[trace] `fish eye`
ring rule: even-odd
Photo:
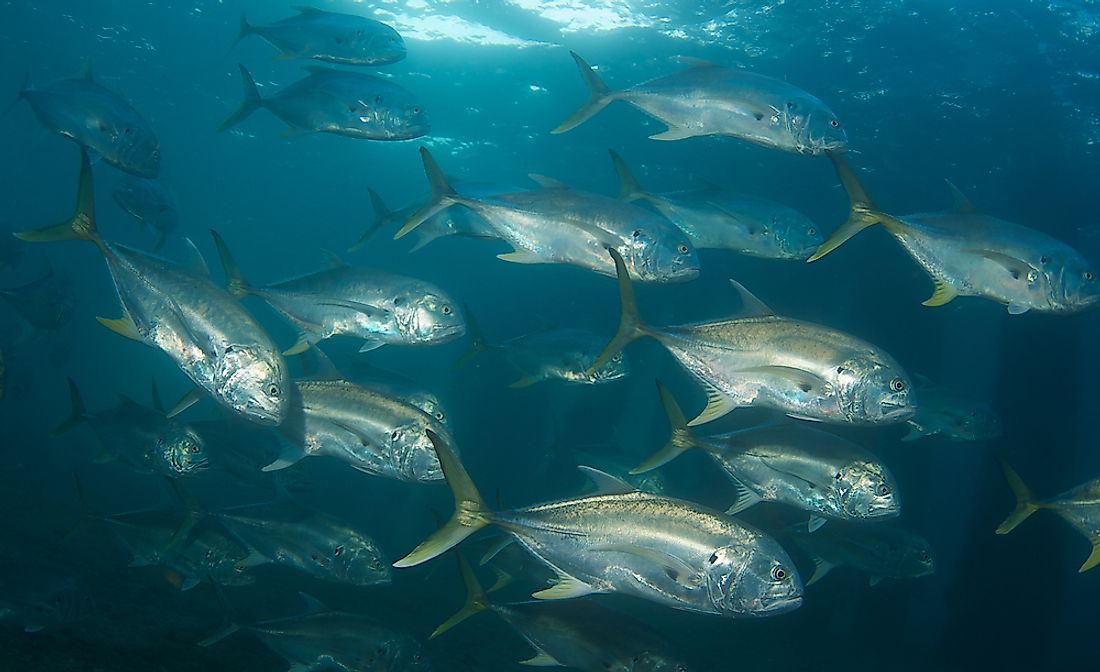
[[[394,430],[391,434],[390,437],[392,441],[397,441],[400,435],[400,434],[398,430]]]
[[[1094,277],[1093,273],[1090,271],[1085,271],[1083,274],[1083,278],[1087,281],[1092,281]]]
[[[715,564],[718,560],[718,554],[716,550],[709,558],[708,561],[709,564]]]
[[[690,251],[689,250],[688,246],[685,244],[681,244],[677,246],[677,251],[681,254],[686,254]]]
[[[896,378],[891,381],[890,385],[890,389],[896,392],[900,392],[906,390],[906,382],[899,378]]]
[[[376,95],[374,102],[377,104],[382,104],[383,100],[383,99],[382,95]]]
[[[413,114],[418,114],[420,113],[420,109],[418,106],[414,106],[412,109]]]
[[[160,158],[160,154],[159,150],[153,150],[152,155],[153,158],[158,159]]]
[[[438,420],[442,421],[444,418],[444,414],[442,411],[439,411],[435,412],[434,417]]]
[[[617,354],[612,357],[612,361],[617,362],[622,361],[622,356],[620,352],[619,354]]]
[[[841,480],[842,476],[842,473],[840,472],[836,472],[835,476],[834,474],[834,479],[838,481]]]
[[[786,106],[788,110],[790,110],[795,109],[796,105],[793,101],[788,101]]]
[[[781,566],[775,566],[771,572],[771,576],[777,581],[783,581],[787,577],[787,573]]]
[[[1047,256],[1045,255],[1044,255],[1040,257],[1039,262],[1042,266],[1043,265],[1047,264],[1049,260]]]
[[[808,234],[812,236],[816,234],[816,229],[813,227],[812,227],[808,229]]]
[[[198,445],[192,444],[189,449],[191,453],[196,454],[200,452],[200,448]]]
[[[632,238],[636,239],[640,237],[641,235],[641,231],[639,230],[634,230],[631,234]]]
[[[157,446],[159,447],[164,445],[165,441],[164,437],[162,436],[157,438]]]
[[[343,554],[344,550],[344,546],[340,545],[335,548],[333,553],[334,557],[339,557]]]
[[[377,559],[376,559],[372,561],[371,566],[372,568],[377,569],[381,567],[382,565],[381,561]]]
[[[275,384],[271,384],[267,389],[268,394],[273,397],[279,396],[280,392],[279,386]]]
[[[886,496],[890,494],[890,489],[887,485],[883,484],[878,487],[878,494],[881,496]]]
[[[442,308],[442,312],[444,315],[448,315],[452,313],[452,308],[448,305],[444,305]]]
[[[831,119],[829,123],[831,127],[836,128],[840,125],[838,120],[834,119]]]
[[[927,563],[931,561],[931,557],[927,552],[923,552],[925,553],[922,553],[921,558],[922,562],[923,562]]]

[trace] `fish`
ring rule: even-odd
[[[485,611],[492,611],[528,642],[537,655],[519,664],[533,666],[558,666],[586,672],[687,672],[688,668],[671,654],[671,647],[659,633],[622,613],[592,602],[528,602],[513,604],[499,604],[489,599],[468,562],[459,554],[460,569],[466,586],[467,598],[462,609],[438,627],[428,639],[434,639],[475,614]]]
[[[537,599],[571,599],[599,593],[625,594],[681,610],[732,617],[767,616],[790,611],[801,604],[801,580],[785,551],[773,539],[746,525],[690,502],[640,492],[600,472],[587,471],[606,484],[603,493],[499,512],[490,511],[456,455],[442,438],[428,429],[455,501],[455,513],[443,527],[394,564],[398,568],[417,566],[445,552],[476,531],[492,524],[502,529],[559,575],[557,584],[531,595]]]
[[[149,123],[123,98],[95,81],[90,67],[86,67],[79,76],[32,88],[29,84],[29,78],[25,79],[17,98],[28,103],[39,122],[49,130],[71,139],[92,155],[123,171],[139,177],[154,178],[159,175],[161,159],[158,138]]]
[[[417,251],[438,238],[450,236],[459,236],[495,240],[500,239],[491,227],[479,216],[471,210],[463,208],[452,208],[435,213],[416,228],[417,240],[410,252]],[[374,213],[372,223],[354,244],[348,248],[348,252],[354,252],[364,248],[372,235],[378,230],[391,224],[400,227],[418,209],[415,205],[392,211],[377,192],[368,187],[368,191]],[[499,184],[475,183],[460,181],[452,184],[467,196],[483,199],[520,190]]]
[[[550,133],[559,134],[569,131],[591,118],[613,101],[623,100],[668,126],[664,132],[649,136],[652,140],[670,141],[702,136],[722,135],[736,137],[764,147],[806,155],[819,155],[828,150],[843,150],[847,144],[847,137],[837,116],[818,98],[787,82],[744,70],[724,67],[706,61],[690,60],[688,70],[652,79],[622,91],[612,91],[582,57],[570,51],[590,96],[581,107]]]
[[[24,582],[17,583],[19,595],[12,597],[5,595],[11,606],[6,609],[0,609],[0,621],[10,617],[20,623],[24,632],[29,634],[67,629],[99,616],[99,609],[96,602],[83,584],[85,580],[68,578],[44,583],[36,582],[30,585]]]
[[[1010,315],[1017,315],[1031,311],[1070,314],[1089,309],[1100,300],[1100,291],[1092,265],[1076,250],[1044,233],[979,212],[960,190],[948,181],[955,202],[952,209],[897,217],[878,210],[870,199],[854,171],[842,157],[829,153],[837,173],[849,197],[851,208],[849,218],[807,261],[819,260],[865,228],[881,223],[931,279],[935,286],[933,294],[922,304],[931,307],[945,306],[959,296],[979,296],[1004,305]]]
[[[773,259],[806,260],[825,240],[814,222],[797,210],[770,200],[736,193],[717,187],[663,194],[649,193],[642,188],[620,155],[609,149],[621,185],[619,198],[627,202],[643,201],[651,205],[688,235],[697,249],[724,249],[748,256]]]
[[[616,249],[608,251],[616,263],[622,310],[619,330],[589,370],[595,370],[629,343],[646,335],[656,339],[705,389],[709,403],[687,426],[695,426],[719,419],[738,407],[754,406],[774,409],[797,419],[865,426],[899,423],[914,415],[910,378],[888,352],[848,334],[820,325],[779,316],[735,280],[729,281],[742,297],[742,315],[720,320],[656,329],[641,322],[627,270]]]
[[[176,536],[185,538],[204,528],[204,522],[217,523],[249,549],[249,556],[239,562],[244,568],[273,563],[294,569],[321,580],[353,586],[371,586],[391,583],[392,574],[384,556],[373,539],[339,520],[320,512],[288,511],[286,506],[249,505],[221,511],[208,511],[178,483],[173,483],[173,489],[189,512],[186,527]]]
[[[1079,569],[1078,573],[1084,573],[1100,564],[1100,478],[1089,481],[1049,499],[1037,500],[1029,488],[1011,466],[999,459],[1004,476],[1016,499],[1016,507],[996,530],[996,534],[1003,535],[1010,532],[1037,510],[1046,509],[1056,513],[1083,535],[1091,543],[1091,553]]]
[[[978,401],[952,389],[927,384],[919,385],[916,392],[919,401],[915,415],[907,420],[910,430],[902,439],[907,442],[938,435],[954,441],[986,441],[999,437],[1002,432],[1002,424],[995,410],[987,403]]]
[[[935,573],[935,559],[930,543],[916,532],[888,523],[867,524],[835,521],[812,533],[803,532],[790,535],[794,543],[811,557],[816,569],[806,583],[807,587],[818,581],[836,567],[848,567],[870,575],[871,585],[876,585],[881,578],[900,579],[916,579]]]
[[[179,226],[180,218],[178,205],[174,194],[159,181],[147,179],[135,179],[129,178],[117,182],[112,192],[114,200],[120,207],[137,220],[143,228],[149,224],[159,236],[152,252],[158,252],[164,245],[168,238]]]
[[[103,451],[97,458],[97,463],[120,459],[138,473],[158,474],[172,478],[191,476],[209,466],[204,440],[194,428],[167,417],[163,408],[148,408],[121,394],[117,403],[113,406],[94,413],[87,411],[77,386],[70,376],[68,382],[72,412],[51,434],[56,437],[86,422],[100,441]]]
[[[460,365],[482,352],[497,352],[522,375],[509,386],[515,388],[527,387],[541,382],[554,380],[580,384],[603,384],[624,378],[630,374],[629,362],[622,353],[617,353],[605,365],[589,374],[588,369],[599,354],[605,338],[588,331],[570,328],[552,329],[516,337],[497,344],[488,342],[467,310],[467,326],[472,336],[470,346],[455,364]]]
[[[249,632],[288,663],[293,672],[352,671],[429,671],[431,666],[419,643],[403,632],[379,625],[361,616],[334,611],[305,593],[299,593],[307,604],[306,612],[293,616],[244,625],[232,621],[198,645],[208,647],[239,631]]]
[[[605,275],[613,275],[615,271],[604,250],[613,247],[626,259],[633,277],[641,282],[676,282],[690,280],[698,276],[700,267],[696,251],[685,234],[661,216],[612,198],[571,189],[555,181],[539,178],[546,188],[479,199],[461,195],[454,190],[427,149],[421,146],[420,152],[431,189],[429,200],[410,217],[393,238],[401,238],[432,216],[454,205],[464,206],[483,218],[500,238],[513,247],[513,252],[498,255],[498,259],[521,264],[570,264]]]
[[[243,15],[234,48],[244,37],[257,35],[281,50],[280,59],[306,58],[346,65],[387,65],[403,60],[406,55],[406,47],[400,34],[389,25],[365,17],[307,7],[294,7],[298,14],[265,26],[251,25]]]
[[[446,428],[437,418],[405,400],[344,380],[298,380],[293,416],[282,430],[288,441],[280,458],[263,468],[266,472],[283,469],[306,457],[324,455],[333,457],[364,473],[412,483],[432,483],[443,478],[437,458],[424,431],[430,429],[449,437]]]
[[[287,136],[322,132],[366,140],[389,141],[409,140],[426,135],[431,129],[428,116],[416,97],[409,91],[390,81],[362,73],[344,71],[318,66],[305,66],[308,75],[267,98],[262,98],[253,77],[243,65],[239,65],[244,89],[244,100],[239,109],[217,128],[218,132],[234,127],[258,109],[265,108],[288,125]]]
[[[227,480],[235,486],[246,486],[277,494],[307,492],[315,486],[305,470],[284,470],[266,473],[261,469],[275,460],[284,449],[285,439],[272,428],[261,428],[252,423],[234,417],[221,420],[196,421],[191,424],[205,441],[210,465],[198,475],[200,480]]]
[[[211,395],[221,406],[258,424],[279,425],[288,411],[291,386],[286,365],[268,334],[235,299],[216,286],[203,271],[190,271],[163,259],[101,238],[96,226],[91,165],[88,153],[82,150],[77,202],[73,216],[63,223],[14,234],[27,242],[48,242],[62,240],[89,240],[103,253],[124,313],[119,319],[96,318],[114,332],[159,350],[168,355],[199,389]]]
[[[354,268],[335,259],[332,267],[266,286],[252,286],[244,277],[225,242],[217,232],[211,231],[227,278],[226,290],[238,299],[250,294],[259,297],[295,325],[299,332],[299,339],[284,355],[298,354],[321,341],[337,335],[345,335],[362,339],[361,353],[387,344],[410,345],[434,345],[448,342],[462,336],[466,327],[463,314],[454,299],[434,284],[408,277],[375,270]]]
[[[35,280],[20,286],[8,289],[0,290],[0,297],[11,306],[27,324],[36,329],[47,331],[57,331],[68,323],[75,307],[75,303],[68,278],[56,275],[51,268],[42,276]]]
[[[853,443],[835,435],[800,424],[780,422],[704,438],[696,437],[691,431],[676,401],[664,385],[658,379],[657,387],[673,433],[665,446],[633,469],[631,473],[644,473],[665,464],[690,448],[700,448],[710,456],[737,489],[739,497],[727,514],[738,513],[761,501],[780,502],[812,513],[811,525],[815,530],[825,519],[842,520],[875,521],[897,517],[900,513],[897,482],[887,467],[873,455]]]

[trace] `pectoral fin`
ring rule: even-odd
[[[132,340],[139,341],[143,340],[134,322],[128,315],[124,314],[123,316],[117,319],[106,318],[97,316],[96,320],[101,324],[117,334]]]
[[[654,549],[623,544],[614,544],[593,548],[592,551],[616,552],[632,555],[658,565],[663,568],[666,574],[677,583],[689,588],[697,587],[700,583],[701,579],[700,571],[679,558],[674,556]]]
[[[182,397],[170,411],[166,415],[167,418],[173,418],[189,408],[199,401],[205,396],[205,392],[200,388],[194,387]]]
[[[537,655],[529,659],[518,662],[522,665],[541,667],[558,667],[563,665],[544,651],[538,650]]]
[[[945,305],[955,299],[958,295],[955,289],[942,280],[938,279],[934,279],[935,285],[935,290],[931,297],[924,301],[922,305],[930,307],[936,307]]]
[[[675,141],[697,136],[697,133],[691,129],[682,127],[676,127],[670,126],[666,131],[649,136],[649,139],[661,141]]]
[[[998,264],[1011,274],[1014,279],[1026,278],[1028,272],[1034,268],[1026,261],[1003,253],[987,250],[967,250],[967,252],[983,257]]]
[[[1031,307],[1015,303],[1010,303],[1007,307],[1007,312],[1011,315],[1018,315],[1023,314],[1029,311]]]
[[[551,587],[533,593],[532,597],[543,600],[553,600],[577,598],[597,592],[592,586],[578,579],[559,570],[555,570],[558,574],[558,581]]]
[[[294,356],[302,353],[308,350],[313,344],[313,340],[309,335],[302,333],[294,344],[283,352],[283,356]]]
[[[830,383],[813,372],[793,367],[770,365],[744,369],[743,372],[759,373],[780,378],[792,383],[805,393],[816,391],[821,392]]]
[[[812,556],[812,560],[815,566],[815,570],[805,585],[809,586],[823,578],[826,574],[836,566],[817,556]]]
[[[529,251],[523,250],[516,250],[510,253],[505,253],[497,255],[498,259],[512,263],[525,264],[541,264],[546,262],[543,258]]]

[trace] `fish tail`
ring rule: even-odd
[[[570,53],[574,60],[588,90],[589,96],[585,103],[550,133],[559,134],[569,131],[583,123],[600,111],[615,99],[615,93],[605,84],[588,63],[576,53],[571,51]]]
[[[91,163],[87,151],[81,146],[81,166],[78,185],[77,200],[74,214],[66,221],[58,224],[12,234],[18,239],[29,242],[48,242],[64,240],[89,240],[95,242],[102,250],[103,244],[98,236],[95,219],[94,204],[94,193]]]
[[[447,631],[473,615],[485,611],[489,608],[489,602],[486,593],[478,581],[473,569],[461,552],[456,549],[456,556],[466,589],[467,596],[463,607],[434,630],[428,639],[433,639]]]
[[[1016,507],[996,530],[996,534],[1007,534],[1023,521],[1040,508],[1036,503],[1030,490],[1015,470],[1002,460],[998,460],[1007,482],[1016,498]]]
[[[661,466],[674,459],[682,453],[689,449],[700,445],[689,428],[685,416],[673,396],[660,380],[655,380],[656,384],[663,406],[671,427],[671,435],[664,447],[651,455],[629,472],[633,474],[641,474]]]
[[[831,160],[850,201],[850,213],[848,219],[808,258],[808,262],[816,261],[837,248],[864,229],[876,224],[881,223],[893,232],[902,224],[895,218],[878,211],[870,199],[851,166],[838,154],[831,151],[825,151]]]
[[[256,32],[255,28],[249,23],[245,15],[242,15],[240,18],[238,34],[224,56],[228,57],[241,41],[245,37]]]
[[[428,429],[427,434],[434,446],[445,478],[452,491],[455,503],[455,512],[447,523],[424,541],[406,556],[392,564],[397,568],[411,567],[427,561],[440,555],[456,545],[476,531],[490,524],[492,513],[488,508],[465,469],[453,451],[442,438]]]
[[[586,374],[591,376],[629,343],[643,336],[650,335],[648,328],[642,322],[637,309],[634,293],[626,266],[619,252],[611,247],[607,249],[615,263],[621,306],[620,325],[618,331],[591,366],[587,369]]]
[[[411,216],[394,236],[394,240],[399,239],[439,212],[456,203],[457,194],[426,147],[421,147],[420,152],[425,172],[431,188],[431,193],[427,202],[415,212]]]
[[[242,64],[238,64],[242,77],[244,99],[237,111],[228,118],[217,128],[215,132],[221,132],[235,126],[263,106],[264,102],[260,95],[255,81],[247,69]]]
[[[238,299],[250,294],[252,290],[232,255],[226,243],[217,231],[211,229],[210,231],[215,243],[216,249],[223,268],[226,279],[225,289],[231,295]]]
[[[71,406],[71,411],[68,417],[51,432],[51,437],[57,437],[69,431],[78,426],[87,420],[87,414],[85,406],[79,391],[73,379],[71,377],[67,379],[69,390]]]
[[[371,224],[354,244],[348,248],[347,252],[354,252],[363,248],[368,240],[376,231],[393,218],[393,213],[385,203],[377,192],[368,187],[368,192],[374,213],[374,218]]]
[[[626,202],[649,198],[649,194],[644,190],[634,176],[630,171],[625,162],[619,154],[613,150],[608,149],[616,172],[620,181],[619,199]]]
[[[228,601],[219,585],[211,579],[210,582],[213,587],[216,596],[224,614],[224,621],[222,626],[216,632],[196,644],[202,647],[208,647],[239,631],[241,627],[236,621],[235,611]]]

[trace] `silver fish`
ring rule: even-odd
[[[256,34],[281,50],[281,58],[307,58],[347,65],[386,65],[405,59],[406,48],[403,40],[396,30],[385,24],[365,17],[305,7],[294,7],[298,14],[265,26],[250,25],[245,17],[241,17],[239,33],[234,46],[246,36]]]
[[[410,252],[417,251],[438,238],[450,236],[459,236],[495,240],[500,238],[491,227],[482,218],[472,211],[464,208],[451,208],[440,212],[430,217],[416,228],[417,240]],[[352,252],[362,249],[373,234],[380,228],[391,225],[401,226],[418,208],[414,205],[394,211],[389,208],[378,193],[368,188],[374,214],[374,218],[370,226],[347,251]],[[520,190],[514,188],[496,184],[472,183],[459,181],[452,184],[465,195],[479,199],[491,198],[501,194],[511,193]]]
[[[418,642],[402,632],[378,625],[361,616],[333,611],[310,596],[300,593],[307,602],[307,611],[299,615],[247,625],[233,623],[201,642],[200,646],[209,646],[238,631],[250,632],[274,652],[286,661],[294,672],[356,672],[363,671],[406,672],[429,671],[431,667]]]
[[[683,610],[728,616],[764,616],[790,611],[801,604],[801,582],[788,556],[775,541],[752,528],[690,502],[639,492],[615,480],[616,493],[589,496],[499,512],[490,511],[456,456],[439,436],[428,430],[455,498],[456,511],[450,521],[406,556],[394,563],[394,567],[411,567],[440,555],[479,529],[491,525],[499,526],[558,574],[558,583],[533,595],[540,599],[568,599],[595,593],[623,593]],[[611,478],[595,471],[597,478]]]
[[[887,523],[866,524],[836,521],[815,532],[791,534],[793,541],[812,558],[815,564],[815,572],[807,582],[808,586],[818,581],[836,566],[849,567],[871,575],[872,584],[881,578],[912,579],[929,575],[935,572],[935,559],[929,542],[915,532]]]
[[[694,248],[685,234],[664,218],[640,208],[613,199],[568,188],[556,182],[543,180],[544,189],[498,195],[489,199],[477,199],[461,195],[453,189],[426,148],[420,150],[431,191],[428,202],[412,215],[394,237],[400,238],[434,215],[454,205],[461,205],[472,210],[488,223],[501,239],[512,245],[514,252],[498,255],[501,260],[524,264],[564,263],[581,267],[606,275],[613,275],[614,269],[604,250],[615,248],[626,260],[633,278],[645,282],[675,282],[693,279],[699,274],[699,261]]]
[[[115,459],[121,460],[139,473],[158,474],[174,478],[193,475],[209,466],[204,440],[194,428],[167,417],[163,409],[150,409],[122,395],[115,406],[93,413],[87,411],[79,391],[73,380],[68,378],[72,411],[69,416],[52,434],[57,436],[83,423],[89,423],[103,447],[103,453],[96,459],[100,462]]]
[[[407,401],[367,387],[340,380],[304,380],[297,382],[298,397],[293,408],[293,416],[282,430],[289,442],[283,456],[263,469],[269,471],[285,468],[308,456],[327,455],[341,460],[358,470],[371,474],[408,482],[431,482],[443,479],[439,464],[425,431],[430,429],[446,436],[446,429],[442,423]]]
[[[365,74],[312,66],[307,66],[308,75],[267,98],[261,98],[254,79],[243,65],[239,65],[243,80],[244,100],[240,108],[216,130],[222,131],[234,126],[261,108],[266,108],[287,124],[289,135],[318,132],[324,132],[361,139],[387,141],[407,140],[423,136],[431,130],[428,116],[414,95],[395,83]]]
[[[730,281],[740,293],[746,316],[659,329],[648,327],[640,319],[626,268],[616,250],[609,250],[617,266],[622,311],[620,329],[591,368],[598,368],[627,344],[643,336],[650,336],[663,345],[676,360],[703,385],[709,401],[705,409],[687,424],[691,427],[718,419],[738,407],[757,406],[776,409],[792,417],[840,424],[873,425],[902,422],[913,414],[910,379],[888,353],[851,335],[822,326],[775,315],[769,308],[735,281]]]
[[[686,450],[695,447],[702,449],[714,460],[738,490],[738,500],[726,513],[735,514],[761,501],[779,502],[810,512],[813,516],[841,520],[880,520],[898,516],[900,512],[896,481],[886,466],[873,455],[841,437],[798,424],[785,423],[768,425],[705,438],[696,438],[687,425],[685,418],[675,400],[659,380],[657,386],[673,433],[666,446],[634,468],[632,473],[643,473],[663,465]],[[818,520],[810,524],[816,529]]]
[[[578,54],[570,52],[588,89],[589,99],[552,133],[564,133],[586,121],[616,99],[626,101],[668,126],[667,130],[649,137],[655,140],[678,140],[697,136],[720,135],[737,137],[762,146],[802,154],[816,155],[828,150],[841,150],[847,145],[847,138],[836,115],[819,99],[787,82],[743,70],[723,67],[705,61],[692,61],[688,70],[650,80],[622,91],[612,91]]]
[[[496,614],[527,641],[536,652],[535,656],[519,664],[533,666],[559,666],[586,672],[686,672],[688,668],[671,656],[671,646],[654,630],[620,612],[589,602],[530,602],[504,605],[490,601],[465,558],[460,554],[459,561],[468,597],[463,608],[434,631],[429,639],[435,638],[471,616],[483,611],[491,611]]]
[[[142,227],[149,224],[159,236],[153,250],[155,252],[162,248],[170,235],[179,227],[180,219],[178,205],[174,194],[159,181],[146,179],[124,179],[116,184],[111,194],[117,204],[140,223]]]
[[[919,385],[916,392],[919,401],[915,415],[906,421],[910,426],[909,432],[902,441],[913,441],[924,437],[940,435],[953,441],[986,441],[1000,436],[1003,425],[993,408],[989,405],[947,388],[929,385]]]
[[[850,218],[809,258],[811,262],[821,258],[867,227],[881,223],[929,275],[935,284],[934,294],[922,304],[931,307],[946,305],[958,296],[981,296],[1005,305],[1010,314],[1021,314],[1031,310],[1066,314],[1083,311],[1100,301],[1100,289],[1093,266],[1071,247],[1041,232],[980,213],[953,184],[948,183],[956,200],[952,210],[895,217],[878,210],[867,195],[854,172],[842,158],[829,153],[851,203]]]
[[[120,334],[165,352],[194,383],[226,408],[260,424],[279,425],[289,407],[290,382],[283,359],[268,335],[237,301],[215,285],[203,274],[188,271],[161,258],[101,239],[96,229],[91,166],[87,152],[83,152],[76,210],[69,222],[14,234],[24,241],[88,240],[94,242],[104,256],[125,314],[117,320],[97,318],[101,323]]]
[[[1037,500],[1018,474],[1007,463],[1000,461],[1006,479],[1016,498],[1016,507],[996,530],[997,534],[1007,534],[1038,509],[1046,509],[1055,512],[1088,539],[1092,548],[1091,553],[1078,571],[1082,573],[1096,567],[1100,562],[1100,478],[1089,481],[1052,498],[1044,500]]]
[[[40,122],[50,130],[73,140],[89,152],[101,157],[116,168],[141,177],[155,178],[159,174],[160,162],[159,142],[152,128],[133,107],[117,94],[100,85],[94,79],[89,67],[81,75],[75,78],[61,80],[42,87],[33,88],[25,81],[18,97],[27,101]]]
[[[212,232],[227,279],[227,291],[234,296],[256,295],[268,303],[296,326],[300,335],[297,343],[283,354],[297,354],[320,341],[340,334],[363,339],[361,353],[387,344],[412,345],[430,345],[444,343],[465,334],[465,320],[455,301],[435,284],[408,277],[379,271],[354,268],[340,263],[334,267],[266,286],[252,286],[245,279],[221,236]]]
[[[715,187],[692,191],[658,194],[646,192],[633,176],[620,156],[611,149],[612,159],[620,179],[620,199],[629,202],[640,200],[650,204],[688,235],[697,249],[725,249],[749,256],[777,259],[805,260],[825,241],[816,225],[807,217],[793,208],[765,199],[739,194]]]

